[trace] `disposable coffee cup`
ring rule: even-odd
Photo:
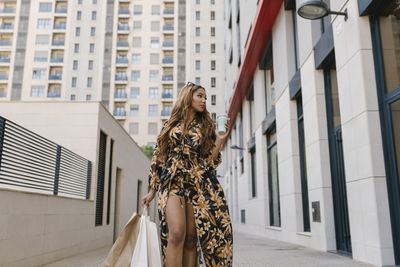
[[[221,115],[218,115],[217,118],[218,129],[216,130],[218,130],[218,134],[222,135],[226,133],[226,129],[225,125],[227,122],[228,118],[229,117],[225,114]]]

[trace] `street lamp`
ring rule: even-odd
[[[231,145],[230,148],[233,149],[241,150],[245,150],[245,148],[240,147],[236,145]]]
[[[301,4],[298,9],[297,11],[298,15],[306,19],[314,20],[323,18],[324,17],[330,14],[340,15],[344,15],[345,17],[345,21],[347,21],[348,15],[347,10],[346,8],[344,12],[341,12],[331,11],[326,3],[316,0],[310,0],[312,1],[307,1]]]

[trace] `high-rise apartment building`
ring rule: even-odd
[[[218,113],[223,112],[223,100],[219,93],[223,80],[223,36],[215,33],[223,31],[223,1],[203,0],[190,1],[158,0],[122,0],[116,1],[94,0],[76,0],[72,1],[58,0],[20,1],[7,0],[0,3],[0,101],[101,101],[128,132],[132,135],[139,145],[153,145],[164,121],[168,118],[180,88],[189,80],[205,87],[208,95],[208,108],[214,119]]]

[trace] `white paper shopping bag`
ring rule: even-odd
[[[161,262],[159,241],[156,223],[150,221],[149,217],[147,217],[146,220],[147,240],[147,245],[148,259],[149,267],[160,267],[162,266]]]
[[[138,236],[135,248],[133,253],[131,262],[130,267],[149,267],[148,261],[147,244],[147,239],[146,220],[146,216],[142,215],[140,219],[140,227]]]

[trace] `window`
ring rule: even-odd
[[[196,20],[199,21],[200,19],[200,11],[196,11]]]
[[[40,3],[39,6],[39,12],[52,12],[52,3],[47,2],[45,3]]]
[[[75,94],[71,94],[70,99],[72,101],[76,100],[76,95]]]
[[[158,21],[152,21],[151,24],[151,31],[160,31],[160,22]]]
[[[200,77],[195,77],[195,82],[196,84],[200,84]]]
[[[138,99],[140,95],[140,89],[138,87],[134,87],[130,89],[130,98],[133,99]]]
[[[195,68],[196,70],[200,70],[200,60],[196,60],[195,63]]]
[[[200,0],[196,0],[196,4],[200,4]]]
[[[211,95],[211,105],[216,105],[216,95]]]
[[[152,9],[152,15],[160,15],[160,6],[158,5],[152,5],[151,11]]]
[[[134,49],[135,48],[140,48],[141,46],[141,37],[133,37],[132,41]]]
[[[76,88],[77,84],[77,78],[76,77],[72,77],[71,87],[72,86],[74,88]]]
[[[46,76],[46,69],[34,69],[33,72],[32,79],[46,80],[44,79],[48,78]]]
[[[243,112],[240,112],[239,130],[239,147],[242,147],[243,149],[244,143],[243,126]],[[244,172],[244,155],[243,150],[239,150],[240,166],[240,171],[242,175]]]
[[[86,101],[90,101],[91,99],[91,95],[89,94],[87,95],[86,96]]]
[[[267,136],[267,145],[268,167],[268,177],[269,199],[270,226],[274,226],[279,227],[281,226],[280,215],[280,207],[279,186],[278,163],[277,145],[276,132],[274,128]]]
[[[158,88],[149,88],[149,98],[156,99],[158,98]]]
[[[215,70],[216,68],[216,61],[215,60],[211,60],[211,70]]]
[[[159,64],[159,54],[150,54],[150,64]]]
[[[35,51],[34,58],[34,62],[47,62],[48,58],[48,52],[46,51]]]
[[[148,134],[155,135],[158,133],[157,128],[157,123],[148,123]]]
[[[36,35],[36,37],[35,44],[38,45],[45,45],[49,44],[50,36],[48,35]]]
[[[78,0],[78,4],[82,4],[82,0]]]
[[[51,19],[38,19],[37,24],[37,29],[50,29],[51,27]]]
[[[159,48],[159,37],[151,37],[151,48]]]
[[[140,79],[140,71],[132,71],[131,74],[131,80],[134,81],[139,81]]]
[[[134,21],[133,24],[133,30],[134,32],[138,32],[141,31],[142,25],[142,21]]]
[[[199,37],[200,35],[200,27],[196,27],[196,36]]]
[[[159,71],[157,70],[150,70],[149,79],[149,81],[158,81],[159,79]]]
[[[210,0],[210,4],[214,5],[215,4],[215,0]]]
[[[92,11],[92,15],[91,18],[92,20],[96,20],[97,12],[96,11]]]
[[[211,49],[211,53],[215,53],[216,49],[216,47],[215,43],[212,43],[210,49],[211,47],[210,51]]]
[[[95,47],[94,43],[91,43],[89,48],[89,52],[92,53],[94,53],[94,47]]]
[[[91,27],[90,36],[95,36],[96,28],[95,27]]]
[[[195,44],[195,49],[196,53],[200,53],[200,44],[198,43]]]
[[[210,30],[210,34],[211,36],[215,36],[215,27],[211,27]]]
[[[93,70],[93,60],[89,60],[88,63],[88,68],[89,70]]]
[[[97,0],[92,0],[93,5],[94,4],[97,4]]]
[[[78,68],[78,62],[79,61],[75,60],[73,62],[73,70],[77,70]]]
[[[75,36],[78,37],[80,36],[80,27],[76,27],[75,30]]]
[[[87,80],[87,86],[88,88],[92,88],[92,77],[88,77]]]
[[[142,11],[143,7],[142,5],[134,5],[134,12],[133,10],[134,15],[142,15]]]
[[[80,20],[81,20],[82,16],[82,12],[81,11],[77,11],[77,18],[75,19]]]
[[[75,53],[79,53],[79,44],[74,44],[74,51]]]
[[[139,123],[129,123],[129,133],[132,134],[138,134],[139,130]]]
[[[211,11],[210,14],[210,20],[215,20],[215,11]]]
[[[31,89],[31,96],[34,97],[44,97],[45,95],[45,87],[43,86],[32,86]]]
[[[255,145],[250,151],[250,157],[251,181],[251,195],[254,199],[257,195],[256,180],[256,154]]]
[[[156,105],[153,104],[151,105],[149,105],[149,116],[158,116],[158,105],[154,104]]]
[[[141,54],[132,54],[132,64],[140,64],[141,62]]]
[[[138,116],[139,114],[139,105],[130,105],[130,116]]]
[[[211,87],[216,87],[216,78],[215,77],[211,77]]]

